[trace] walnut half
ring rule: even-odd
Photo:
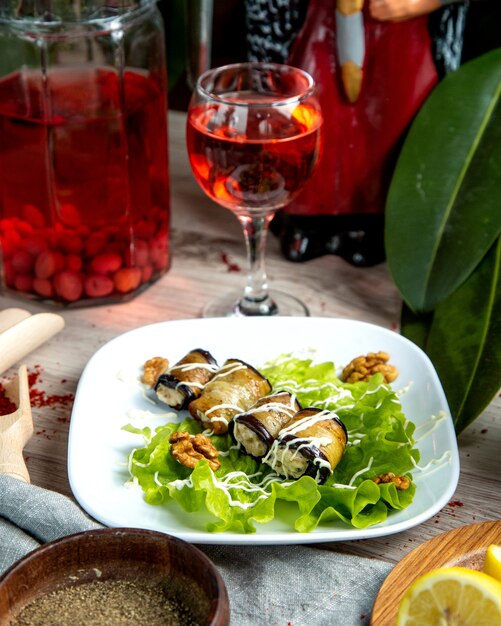
[[[167,359],[160,357],[154,357],[145,362],[143,368],[143,375],[142,379],[143,383],[152,388],[154,387],[160,375],[161,375],[167,370],[169,366],[169,362]]]
[[[215,472],[220,466],[218,459],[218,450],[205,435],[200,434],[194,435],[184,431],[173,432],[169,439],[171,446],[170,450],[173,457],[181,464],[186,467],[193,469],[199,461],[203,459],[207,460],[211,469]]]
[[[371,377],[377,373],[381,373],[386,383],[391,383],[398,377],[398,369],[388,363],[390,356],[385,352],[380,351],[376,353],[370,352],[365,356],[359,356],[352,360],[344,369],[342,375],[342,380],[349,383],[353,383],[361,381],[368,381]]]
[[[396,475],[392,472],[388,472],[380,475],[372,479],[376,484],[387,483],[394,483],[398,490],[405,490],[409,488],[410,484],[410,480],[406,476],[400,475]]]

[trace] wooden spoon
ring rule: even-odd
[[[20,365],[17,376],[4,385],[6,395],[18,408],[12,413],[0,416],[0,473],[4,473],[29,483],[30,479],[26,465],[23,458],[23,449],[33,433],[33,424],[31,410],[28,379],[26,365]]]

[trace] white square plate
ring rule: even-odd
[[[162,531],[194,543],[209,544],[285,544],[341,541],[382,536],[399,532],[422,523],[441,509],[453,495],[459,478],[459,457],[453,423],[444,393],[432,363],[418,347],[397,333],[371,324],[343,319],[278,317],[274,318],[221,318],[172,321],[141,327],[117,337],[98,350],[88,363],[79,382],[70,425],[68,469],[71,488],[80,505],[97,520],[111,527],[137,527]],[[283,353],[300,353],[313,349],[318,361],[329,360],[342,367],[356,356],[379,350],[388,352],[400,375],[392,386],[397,389],[409,387],[402,397],[403,411],[417,427],[415,437],[421,456],[419,468],[412,472],[417,488],[413,503],[407,509],[391,513],[385,522],[365,529],[357,529],[341,523],[320,526],[309,534],[297,533],[280,516],[266,525],[257,524],[256,534],[210,533],[205,530],[209,515],[185,512],[174,502],[159,506],[146,505],[141,489],[125,487],[129,477],[126,465],[127,454],[134,448],[142,446],[142,438],[120,429],[127,423],[154,428],[165,422],[166,407],[151,405],[137,383],[143,363],[154,356],[165,356],[172,364],[194,348],[202,348],[211,352],[220,364],[230,357],[242,359],[258,368]],[[158,413],[155,417],[138,418],[141,410]],[[442,419],[430,419],[442,414]]]

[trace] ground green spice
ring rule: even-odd
[[[172,598],[167,585],[161,582],[154,583],[131,580],[103,580],[83,583],[57,590],[36,599],[25,607],[14,620],[10,622],[11,626],[75,626],[81,624],[88,626],[199,626],[200,622],[196,621],[189,607],[184,605],[182,600]]]

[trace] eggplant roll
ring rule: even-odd
[[[302,408],[296,398],[290,392],[285,391],[266,396],[258,400],[247,412],[236,415],[230,424],[229,430],[236,442],[240,444],[242,451],[254,457],[261,458],[266,455],[280,431],[293,417]]]
[[[213,430],[215,434],[225,434],[228,430],[228,426],[235,415],[246,412],[257,400],[271,391],[271,386],[268,380],[252,366],[238,359],[228,359],[204,388],[199,398],[191,402],[188,407],[190,414]]]
[[[325,482],[341,459],[346,448],[347,442],[347,432],[344,425],[334,412],[312,408],[307,408],[297,412],[292,419],[281,431],[264,459],[276,472],[288,478],[296,479],[304,475],[312,476],[319,484]]]
[[[159,377],[154,388],[156,394],[159,399],[176,410],[182,410],[187,408],[190,402],[199,397],[206,384],[212,379],[218,369],[218,364],[210,353],[201,349],[194,349],[187,354],[179,361]]]

